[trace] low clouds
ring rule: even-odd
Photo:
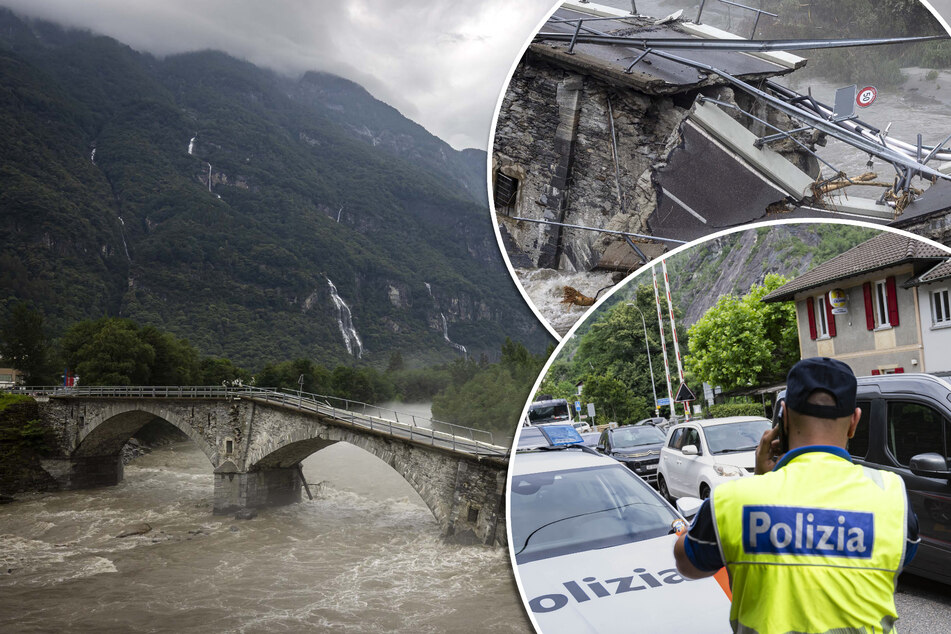
[[[372,93],[457,148],[486,147],[491,118],[505,78],[524,43],[553,5],[551,0],[470,0],[466,2],[443,0],[287,0],[268,2],[253,0],[65,0],[0,0],[1,4],[22,15],[41,18],[111,36],[137,49],[160,56],[204,49],[216,49],[295,77],[309,70],[331,72],[360,83]]]

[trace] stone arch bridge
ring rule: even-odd
[[[28,391],[36,395],[45,422],[57,435],[63,457],[44,461],[44,468],[65,488],[76,489],[117,484],[123,477],[120,449],[142,426],[158,417],[182,431],[206,454],[214,471],[214,513],[222,514],[245,508],[286,504],[301,501],[303,476],[299,463],[309,455],[337,442],[349,442],[386,462],[415,489],[432,512],[446,537],[461,543],[505,544],[504,493],[508,449],[494,444],[490,433],[411,416],[360,403],[318,395],[244,387],[78,387]]]

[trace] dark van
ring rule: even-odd
[[[907,571],[951,585],[951,470],[948,465],[951,454],[951,383],[944,379],[921,373],[858,377],[857,405],[863,410],[854,438],[849,441],[847,449],[855,462],[897,473],[904,479],[911,504],[918,517],[921,545]]]

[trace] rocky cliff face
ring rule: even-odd
[[[811,224],[782,225],[741,231],[702,243],[670,258],[668,268],[672,294],[678,307],[683,311],[683,320],[686,327],[692,325],[724,294],[744,295],[753,284],[761,284],[768,274],[774,273],[790,277],[796,277],[821,263],[878,234],[879,230],[841,225]]]

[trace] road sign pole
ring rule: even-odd
[[[681,384],[685,384],[685,379],[680,354],[674,314],[666,264],[666,260],[662,259],[661,263],[664,279],[665,288],[671,326],[675,355],[677,363],[678,372]],[[689,410],[689,406],[684,405],[685,415],[685,420],[690,420]]]
[[[670,377],[670,371],[667,353],[663,324],[663,318],[660,301],[656,270],[652,265],[653,284],[660,336],[662,347],[662,354],[664,362],[668,400],[672,417],[675,413],[673,395]]]

